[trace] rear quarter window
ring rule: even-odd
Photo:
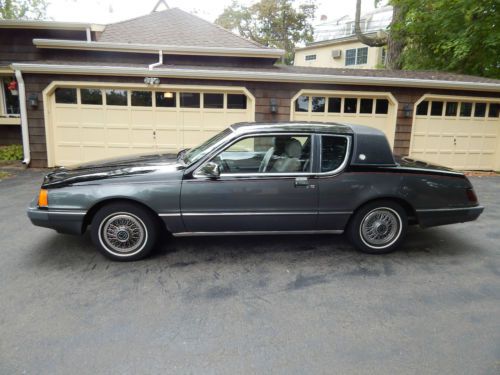
[[[321,171],[322,173],[334,171],[339,168],[342,164],[346,156],[347,150],[347,146],[348,142],[346,137],[338,136],[331,136],[323,135],[321,143]]]

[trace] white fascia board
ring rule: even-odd
[[[70,22],[41,21],[19,20],[0,20],[0,28],[11,28],[34,29],[64,30],[85,30],[89,28],[92,31],[100,32],[104,31],[105,27],[104,25],[84,23]]]
[[[414,79],[405,78],[353,76],[297,73],[233,70],[218,70],[183,68],[158,68],[150,70],[146,67],[95,66],[21,63],[12,63],[12,69],[30,73],[36,73],[49,74],[53,73],[64,74],[93,75],[122,76],[149,76],[177,78],[220,80],[236,80],[270,82],[285,82],[308,83],[364,85],[403,87],[414,87],[444,89],[465,90],[500,92],[500,84],[475,82],[438,80]]]
[[[98,42],[48,39],[33,39],[33,44],[38,48],[61,49],[104,51],[143,53],[157,53],[161,50],[165,54],[205,55],[208,56],[225,56],[246,57],[279,58],[285,53],[282,49],[260,48],[238,48],[216,47],[190,46],[161,45],[149,44],[145,44]]]

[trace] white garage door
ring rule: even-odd
[[[292,99],[291,108],[291,121],[298,121],[342,122],[354,124],[367,125],[382,130],[386,135],[392,147],[394,144],[397,110],[397,102],[393,96],[389,93],[361,92],[333,91],[314,91],[302,90]]]
[[[244,121],[254,121],[254,99],[244,88],[206,88],[192,87],[174,88],[158,87],[153,90],[144,87],[138,88],[86,86],[87,87],[56,87],[49,96],[51,107],[49,115],[47,146],[49,153],[49,166],[61,166],[119,156],[144,153],[153,151],[174,152],[197,145],[233,123]]]
[[[500,170],[500,126],[499,111],[500,99],[494,99],[427,95],[418,101],[415,107],[410,150],[410,157],[436,163],[461,170]]]

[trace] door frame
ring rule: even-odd
[[[224,93],[244,93],[248,98],[246,111],[250,111],[251,121],[255,121],[255,112],[256,100],[254,95],[244,86],[197,85],[162,84],[150,86],[144,83],[111,82],[89,81],[52,81],[42,92],[44,112],[45,137],[47,156],[47,166],[52,168],[55,164],[55,150],[53,121],[52,116],[54,112],[53,103],[53,94],[57,88],[81,88],[122,89],[130,90],[134,89],[141,90],[152,91],[164,89],[173,91],[178,90],[182,91],[189,90],[202,92],[207,91],[212,91]]]

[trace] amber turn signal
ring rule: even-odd
[[[48,190],[46,189],[41,189],[39,193],[38,204],[39,207],[48,207]]]

